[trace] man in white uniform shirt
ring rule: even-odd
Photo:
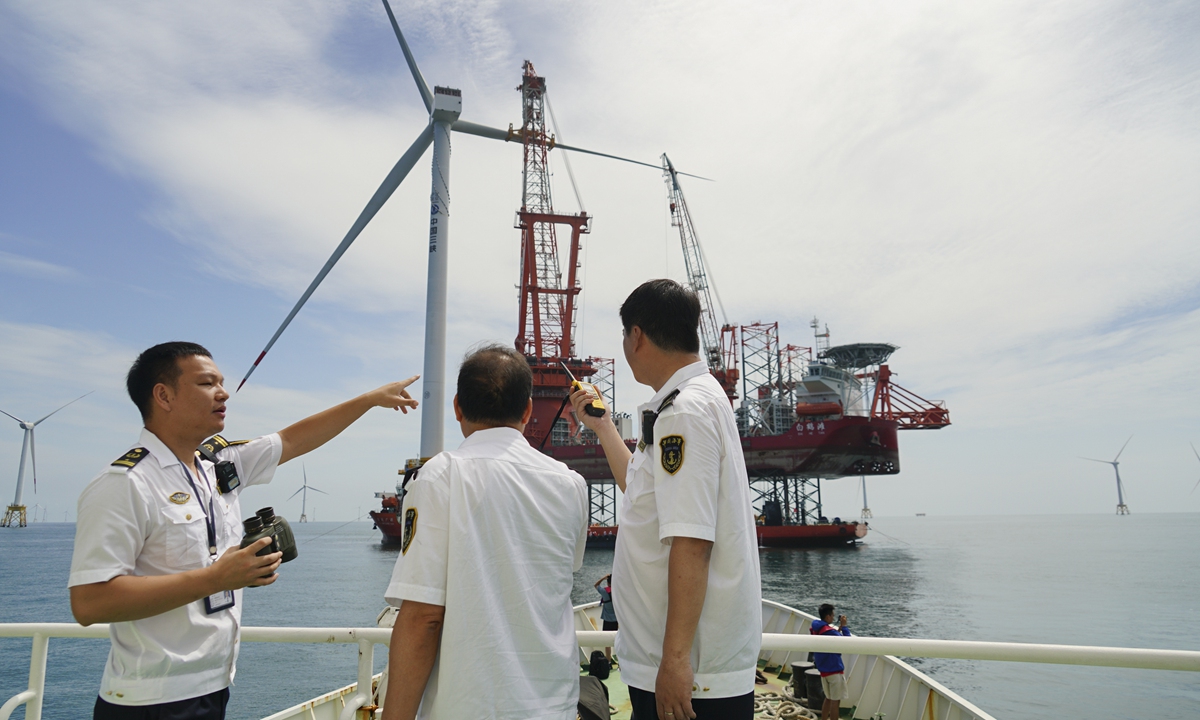
[[[652,400],[638,409],[643,431],[636,451],[631,454],[608,415],[593,418],[582,411],[592,395],[585,389],[571,394],[576,415],[597,434],[623,497],[612,577],[620,591],[613,599],[619,625],[615,648],[624,681],[629,687],[634,720],[748,720],[752,717],[755,673],[761,642],[761,594],[758,551],[747,475],[731,403],[698,354],[699,303],[694,293],[671,280],[654,280],[637,287],[622,305],[623,351],[636,380],[657,391]]]
[[[404,389],[417,378],[390,384],[305,419],[275,433],[247,442],[205,441],[223,429],[227,399],[222,376],[205,347],[193,343],[173,342],[153,346],[138,357],[127,376],[127,388],[145,423],[138,443],[89,484],[79,498],[74,552],[68,584],[73,615],[83,625],[110,623],[111,646],[93,716],[97,720],[223,720],[238,651],[242,588],[273,584],[282,553],[256,555],[272,542],[267,537],[241,550],[240,492],[244,487],[271,481],[277,465],[322,446],[375,405],[403,410],[417,406]],[[217,465],[196,452],[203,442],[216,449]]]
[[[399,607],[391,638],[388,687],[383,710],[384,720],[483,720],[576,720],[579,685],[579,656],[570,601],[574,571],[582,566],[589,512],[586,483],[577,473],[530,447],[522,432],[532,413],[532,376],[525,358],[510,347],[492,344],[468,354],[459,370],[454,408],[465,439],[457,450],[443,452],[426,462],[407,486],[402,509],[403,533],[401,551],[385,598]]]

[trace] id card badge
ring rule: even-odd
[[[233,607],[235,603],[234,591],[226,590],[206,597],[204,601],[207,615],[211,615],[216,613]]]

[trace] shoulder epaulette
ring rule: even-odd
[[[197,452],[200,455],[211,462],[216,463],[216,453],[229,447],[248,443],[248,440],[228,441],[219,434],[214,436],[202,443]]]
[[[113,466],[128,468],[132,468],[150,453],[145,447],[139,447],[131,450],[111,464]]]

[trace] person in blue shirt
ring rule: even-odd
[[[844,676],[844,666],[841,653],[824,653],[818,652],[813,654],[814,667],[820,672],[822,687],[825,697],[820,720],[835,720],[839,717],[840,703],[846,696],[846,684]],[[830,635],[851,636],[846,615],[838,616],[838,627],[832,625],[835,608],[830,604],[821,604],[819,611],[820,619],[812,622],[809,634],[818,635]]]
[[[612,602],[611,573],[597,580],[594,585],[601,597],[601,618],[603,625],[602,630],[607,631],[618,631],[618,624]],[[611,663],[611,647],[605,647],[605,653],[606,657]],[[604,583],[604,587],[601,587],[601,583]]]

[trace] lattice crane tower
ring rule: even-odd
[[[545,108],[545,79],[537,75],[532,62],[526,61],[523,68],[522,85],[518,88],[522,94],[522,135],[524,153],[522,207],[518,215],[517,227],[522,230],[521,313],[516,347],[528,356],[543,358],[574,358],[575,300],[581,289],[577,277],[580,235],[588,232],[590,219],[585,212],[578,215],[558,215],[553,212],[548,156],[555,140],[546,133]],[[572,232],[565,284],[559,260],[556,227],[559,223],[571,226]]]
[[[722,386],[731,401],[736,398],[736,388],[739,375],[736,358],[736,327],[724,323],[718,324],[709,281],[706,273],[704,256],[675,169],[665,152],[662,156],[664,174],[668,187],[671,224],[679,229],[688,283],[700,299],[701,309],[699,328],[702,356],[706,361],[711,372]]]

